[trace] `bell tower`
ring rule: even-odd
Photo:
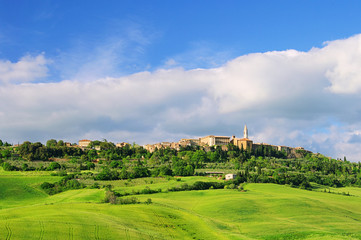
[[[248,139],[248,131],[247,126],[245,123],[244,132],[244,138]]]

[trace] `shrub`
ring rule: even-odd
[[[121,161],[117,161],[113,160],[112,162],[111,160],[110,166],[109,164],[110,168],[116,168],[121,167],[122,163]]]
[[[51,176],[67,176],[67,172],[64,170],[56,172],[55,173],[51,173]]]
[[[50,195],[51,195],[62,192],[63,191],[71,189],[78,189],[86,187],[84,186],[86,185],[79,183],[75,178],[74,180],[75,175],[73,174],[69,174],[61,179],[60,181],[53,184],[51,183],[45,182],[41,184],[41,188]]]
[[[2,165],[3,169],[6,171],[16,171],[17,170],[15,166],[13,166],[7,162],[4,162]]]
[[[139,203],[139,199],[135,197],[131,197],[127,198],[120,198],[119,200],[119,204],[135,204]]]
[[[96,181],[94,184],[89,187],[92,189],[99,189],[100,187],[100,186]]]
[[[146,187],[146,188],[140,191],[139,193],[142,194],[151,194],[159,192],[157,190],[153,190],[148,187]]]
[[[113,204],[117,204],[117,198],[116,194],[112,191],[107,191],[105,197],[104,202]]]
[[[118,175],[117,171],[113,171],[108,168],[104,167],[102,171],[95,177],[95,180],[116,180],[118,179]]]
[[[80,184],[77,180],[73,179],[68,181],[67,180],[66,187],[65,185],[66,189],[78,189],[82,188],[82,184]]]
[[[46,182],[45,182],[43,183],[42,183],[40,187],[45,190],[48,189],[55,187],[54,186],[54,184]]]
[[[56,169],[60,169],[61,168],[60,164],[56,162],[54,162],[50,163],[50,164],[47,168],[46,170],[51,171],[55,170]]]
[[[27,171],[29,168],[28,164],[24,163],[23,163],[21,168],[23,171]]]

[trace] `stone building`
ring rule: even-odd
[[[200,145],[206,145],[211,146],[220,145],[228,145],[230,142],[230,137],[222,136],[218,136],[211,135],[204,137],[200,138]]]
[[[291,147],[283,146],[276,146],[279,148],[276,150],[281,151],[282,151],[286,153],[287,154],[291,153],[292,148]]]
[[[82,139],[84,140],[79,140],[78,145],[80,148],[84,149],[88,147],[91,142],[91,140]]]
[[[168,148],[178,150],[180,149],[180,144],[175,142],[160,142],[162,143],[150,144],[144,145],[143,148],[152,153],[153,152],[157,149],[163,149]]]
[[[236,174],[226,174],[225,176],[225,180],[232,180],[236,178]]]
[[[253,146],[253,141],[249,139],[248,138],[248,130],[246,125],[245,124],[244,131],[244,137],[242,138],[235,138],[237,137],[233,136],[230,142],[234,145],[237,146],[241,149],[248,150],[252,150]]]
[[[121,148],[121,147],[130,146],[130,144],[125,142],[120,142],[122,143],[118,143],[117,142],[116,147]]]
[[[237,146],[241,149],[246,150],[252,150],[253,148],[253,141],[247,138],[237,138],[234,136],[233,135],[231,142],[233,145]]]
[[[178,143],[179,145],[183,147],[190,146],[199,146],[200,144],[200,139],[181,139]]]

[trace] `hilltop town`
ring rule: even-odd
[[[238,147],[242,150],[249,151],[256,151],[259,149],[266,147],[272,148],[274,150],[284,152],[288,156],[294,157],[298,149],[311,153],[310,151],[306,150],[302,147],[291,147],[287,146],[273,145],[265,143],[255,143],[250,139],[248,137],[248,130],[247,125],[244,125],[243,138],[237,138],[234,134],[232,137],[224,136],[220,136],[210,135],[203,137],[191,139],[184,138],[176,142],[162,142],[153,144],[149,144],[143,145],[143,148],[152,153],[156,150],[170,148],[178,151],[182,148],[191,147],[201,147],[207,150],[211,147],[220,146],[224,151],[228,151],[228,145],[231,144]],[[78,147],[84,149],[88,148],[92,141],[90,140],[84,139],[78,141]],[[120,148],[131,144],[124,142],[118,143],[115,146]],[[96,150],[100,150],[100,146],[98,145],[93,147]]]
[[[244,128],[243,138],[238,138],[235,136],[230,137],[226,136],[217,136],[211,135],[203,137],[196,139],[182,139],[177,142],[162,142],[154,144],[148,144],[143,146],[147,151],[153,152],[157,149],[171,148],[172,149],[178,150],[182,147],[192,146],[199,146],[204,148],[216,146],[220,146],[224,150],[228,150],[228,145],[231,144],[240,148],[240,149],[254,151],[263,147],[269,147],[277,151],[281,151],[288,155],[294,155],[297,150],[303,150],[307,152],[311,152],[306,150],[302,147],[292,147],[286,146],[274,145],[263,143],[255,143],[250,139],[248,137],[248,129],[246,124]]]

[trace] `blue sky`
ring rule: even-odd
[[[119,73],[129,73],[161,67],[167,59],[176,56],[183,57],[185,67],[212,67],[216,64],[221,64],[232,58],[249,53],[291,49],[306,51],[313,47],[321,47],[323,42],[348,37],[359,32],[361,3],[357,1],[349,1],[345,3],[337,1],[175,1],[130,1],[109,1],[105,3],[100,1],[15,1],[1,1],[0,8],[1,37],[0,58],[16,61],[26,53],[33,54],[44,52],[48,58],[57,58],[62,53],[72,51],[86,51],[112,40],[128,41],[121,54],[132,57],[119,66]],[[139,31],[139,36],[130,35],[132,30]],[[194,59],[193,54],[201,54],[198,59]],[[222,59],[215,58],[219,53]],[[54,72],[54,78],[60,78]]]
[[[163,141],[177,141],[183,137],[197,137],[211,134],[228,135],[241,135],[245,123],[249,125],[250,136],[257,142],[304,147],[334,157],[346,156],[357,162],[361,153],[357,146],[361,141],[361,109],[357,105],[361,91],[361,36],[361,2],[357,1],[132,1],[0,1],[0,138],[14,143],[28,140],[45,142],[49,137],[74,142],[84,138],[136,142],[142,144]]]

